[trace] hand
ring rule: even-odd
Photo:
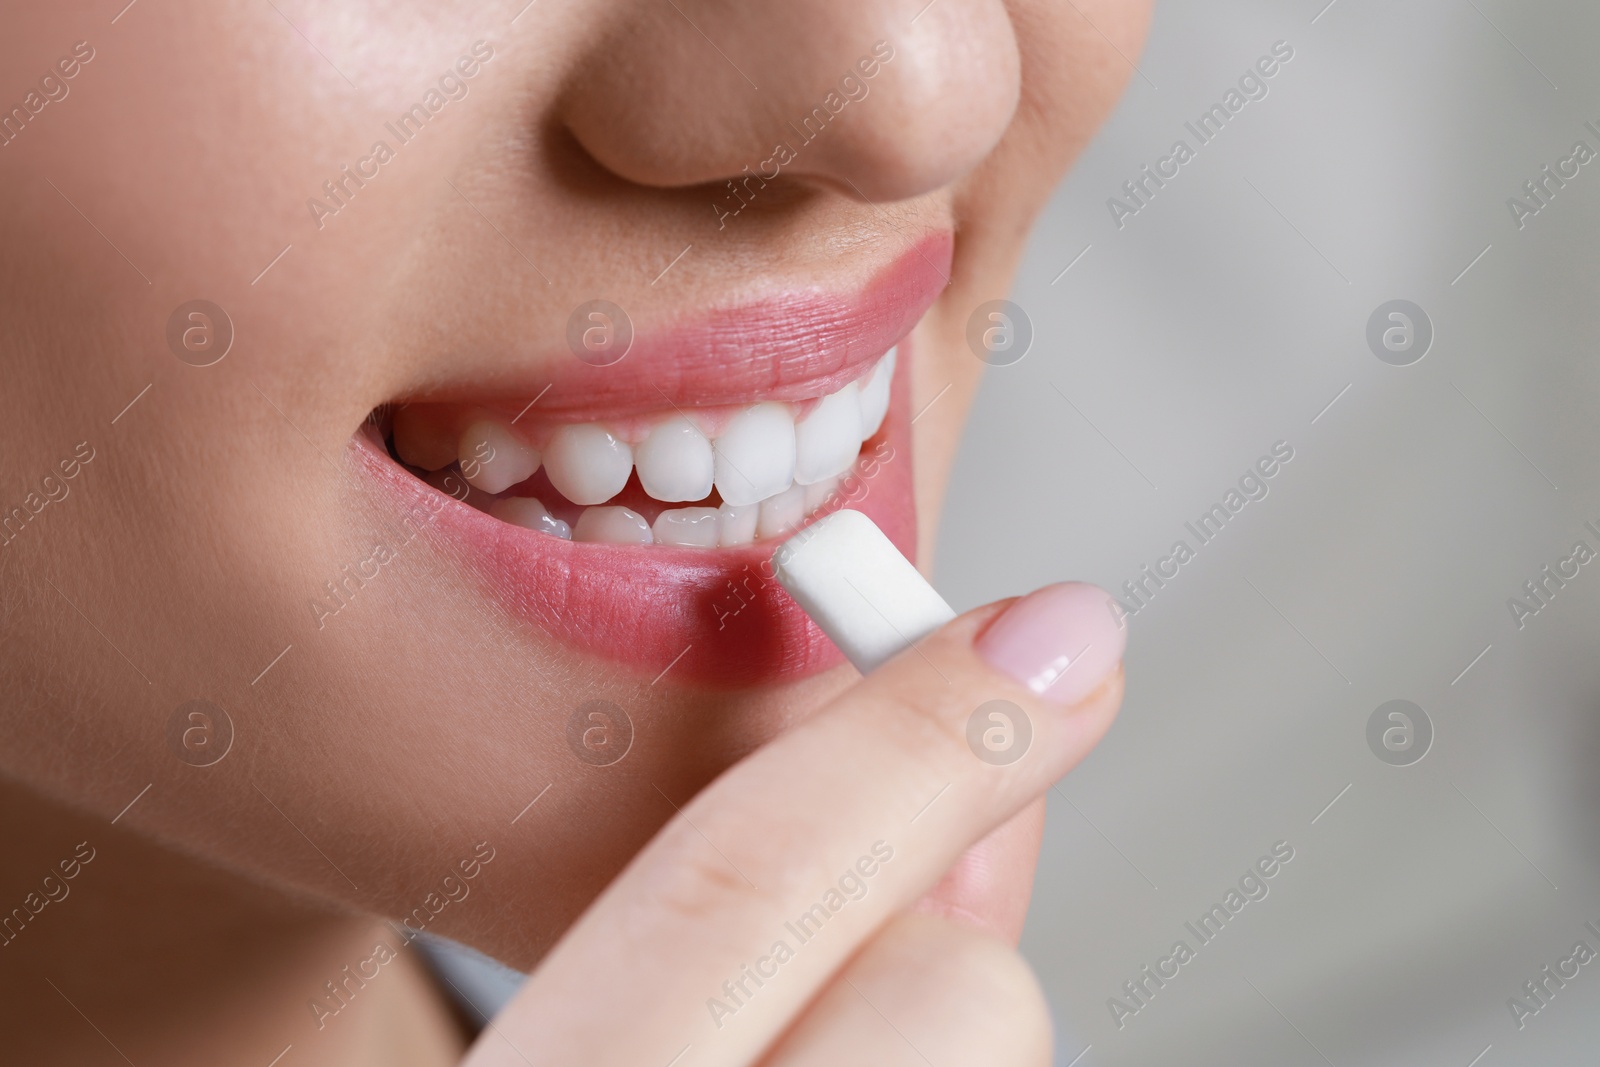
[[[573,1064],[660,1067],[962,1063],[1043,1064],[1049,1053],[1049,1019],[1035,979],[1015,951],[996,936],[943,915],[909,912],[968,848],[1034,802],[1099,741],[1121,701],[1124,631],[1106,594],[1089,585],[1064,584],[968,613],[881,667],[822,710],[723,774],[668,823],[575,924],[469,1052],[465,1067]],[[1012,702],[1001,720],[981,715],[990,746],[969,746],[969,721],[981,704],[997,700]]]

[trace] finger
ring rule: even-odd
[[[929,1063],[984,1064],[993,1067],[1041,1067],[1050,1061],[1051,1025],[1047,1005],[1032,972],[1013,949],[964,923],[924,915],[903,915],[890,921],[839,974],[763,1062],[763,1067],[928,1067]]]
[[[919,913],[937,915],[974,926],[1015,947],[1020,939],[1030,899],[1044,824],[1045,802],[1042,798],[1034,801],[967,850],[913,909]]]
[[[694,1064],[745,1064],[753,1061],[881,924],[929,890],[964,850],[1037,797],[1099,741],[1120,702],[1123,633],[1106,594],[1090,586],[1065,584],[964,615],[883,666],[817,714],[732,768],[687,805],[631,863],[545,960],[467,1062],[476,1065],[520,1063],[530,1047],[550,1061],[668,1062],[692,1047]],[[982,743],[968,744],[969,723],[976,715]]]

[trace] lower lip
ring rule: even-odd
[[[778,542],[770,541],[735,549],[697,549],[570,542],[502,522],[437,491],[401,467],[366,435],[358,435],[357,457],[385,492],[394,496],[401,512],[412,508],[420,497],[437,497],[438,511],[430,525],[442,548],[464,561],[463,578],[477,583],[508,612],[578,652],[625,665],[652,679],[664,673],[677,681],[732,688],[795,680],[841,664],[844,658],[774,579],[770,559]],[[810,519],[847,506],[869,515],[908,557],[915,558],[916,528],[909,427],[909,344],[902,340],[884,431],[866,444],[854,472],[846,476],[837,496]]]

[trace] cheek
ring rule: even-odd
[[[908,372],[897,368],[897,377],[904,376],[904,409],[898,420],[903,424],[917,417],[910,431],[919,523],[919,561],[933,559],[933,536],[961,438],[961,433],[985,366],[974,355],[966,341],[967,317],[956,318],[964,305],[946,296],[937,307],[939,314],[930,314],[913,334],[914,357]]]
[[[1023,102],[1005,136],[975,186],[985,192],[968,207],[988,216],[999,212],[984,209],[984,197],[999,192],[1010,193],[1014,208],[1030,216],[1108,115],[1135,71],[1121,59],[1106,60],[1108,44],[1137,64],[1149,23],[1152,4],[1147,0],[1088,0],[1075,6],[1051,4],[1048,0],[1016,0],[1008,5],[1016,23],[1024,83]],[[1003,202],[989,201],[996,209]]]

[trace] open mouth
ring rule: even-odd
[[[410,404],[394,412],[385,439],[391,455],[421,479],[498,520],[559,539],[625,545],[733,548],[783,536],[842,497],[840,485],[885,422],[897,353],[893,347],[861,377],[826,395],[791,402],[775,401],[711,409],[674,408],[603,421],[553,422],[504,415],[463,404]]]
[[[510,614],[579,651],[628,664],[647,677],[670,670],[678,681],[747,685],[803,676],[836,664],[841,657],[773,580],[769,558],[781,541],[819,516],[848,505],[868,513],[908,555],[916,545],[909,442],[908,333],[945,284],[924,243],[851,297],[810,294],[726,312],[717,321],[639,343],[617,367],[583,366],[538,388],[520,382],[456,383],[384,405],[357,440],[362,460],[414,515],[423,498],[429,534],[469,565],[468,575]],[[793,340],[795,318],[809,326],[813,336]],[[948,263],[948,237],[933,246]]]

